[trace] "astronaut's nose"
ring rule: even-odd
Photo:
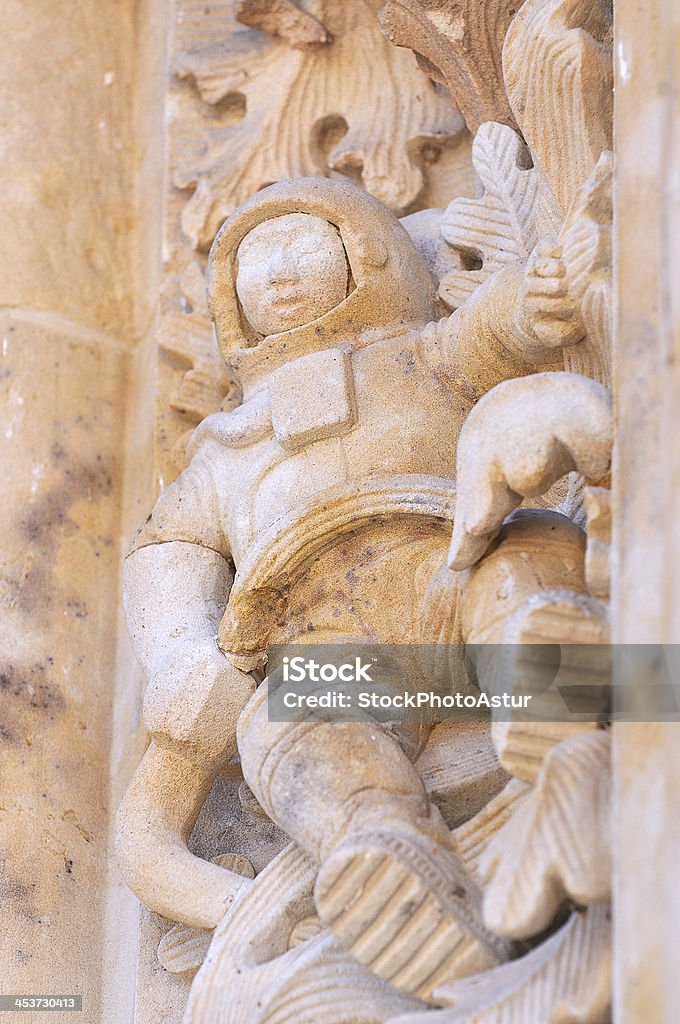
[[[289,253],[282,247],[273,252],[270,257],[268,265],[268,279],[271,284],[294,283],[299,280],[299,273],[296,261],[290,252]]]

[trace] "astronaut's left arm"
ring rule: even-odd
[[[445,378],[461,393],[475,401],[501,381],[526,375],[539,370],[563,370],[562,346],[576,343],[583,335],[582,324],[568,294],[565,268],[559,247],[545,242],[538,245],[528,260],[518,260],[493,274],[449,317],[429,326],[423,336],[428,358]]]

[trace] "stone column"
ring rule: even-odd
[[[617,415],[618,419],[615,472],[614,640],[619,644],[680,643],[680,528],[677,521],[680,478],[680,308],[678,296],[680,265],[679,123],[680,11],[674,0],[616,0],[616,271],[618,303],[615,350]],[[677,863],[680,846],[680,724],[645,723],[616,726],[614,849],[615,877],[615,1019],[618,1024],[675,1022],[680,1008],[677,938],[680,927],[680,888]],[[638,677],[632,685],[643,686],[646,680]]]
[[[164,0],[103,0],[96,4],[8,1],[3,10],[6,42],[0,75],[3,144],[0,251],[0,383],[2,388],[4,485],[0,571],[0,597],[3,625],[0,643],[0,889],[2,993],[82,994],[86,1022],[131,1020],[132,977],[126,978],[124,929],[134,922],[135,904],[111,874],[109,848],[110,811],[138,754],[127,757],[118,735],[131,735],[134,718],[127,710],[137,694],[125,646],[119,647],[119,568],[122,537],[150,500],[151,380],[143,380],[158,288],[162,101],[165,6]],[[117,668],[130,698],[115,700]],[[137,395],[148,393],[146,412]]]

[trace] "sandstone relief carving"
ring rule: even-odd
[[[419,53],[422,67],[446,85],[472,132],[478,195],[452,193],[447,210],[398,219],[424,190],[414,163],[403,176],[406,140],[464,132],[458,109],[417,70],[407,73],[422,75],[431,98],[389,138],[389,108],[374,125],[358,116],[363,142],[349,129],[321,165],[280,159],[259,135],[257,162],[236,166],[228,158],[240,125],[222,130],[187,202],[185,221],[195,249],[181,276],[190,308],[171,313],[172,351],[192,366],[173,402],[198,425],[187,448],[187,466],[158,499],[126,560],[125,599],[130,632],[148,679],[143,714],[152,740],[119,813],[119,854],[125,877],[144,904],[173,923],[157,954],[168,971],[196,972],[186,1009],[186,1023],[295,1021],[304,1024],[433,1020],[479,1023],[609,1020],[609,733],[595,723],[495,722],[488,726],[384,724],[367,717],[345,722],[267,720],[267,648],[273,643],[439,643],[445,652],[467,647],[478,687],[490,694],[520,678],[531,644],[608,641],[608,491],[612,438],[609,355],[611,190],[609,51],[612,9],[565,0],[526,0],[517,13],[506,4],[386,4],[379,21],[390,39]],[[349,82],[342,42],[350,22],[385,65],[410,54],[379,37],[378,5],[347,3],[337,25],[328,6],[242,3],[238,17],[278,38],[262,48],[263,71],[250,48],[204,49],[182,63],[207,102],[220,103],[237,89],[232,62],[240,60],[241,88],[272,113],[266,67],[274,64],[286,105],[304,77],[314,104],[335,74],[336,96],[360,98],[361,73]],[[210,857],[198,855],[201,809],[225,777],[240,785],[253,852],[239,840]],[[276,137],[307,152],[310,120],[301,107]],[[206,277],[216,348],[208,340],[200,251],[228,213],[211,246]],[[482,89],[468,68],[477,53],[495,70]],[[347,177],[361,162],[361,181]]]
[[[287,38],[283,15],[270,8],[266,22],[253,18],[255,4],[240,5],[241,20],[248,9],[248,23],[276,33],[277,41],[255,48],[245,32],[242,46],[231,54],[218,44],[187,53],[182,58],[177,71],[193,80],[203,101],[213,105],[240,97],[246,109],[240,122],[211,131],[204,158],[174,175],[180,188],[197,186],[183,213],[183,229],[200,249],[209,247],[223,218],[258,189],[281,178],[333,172],[360,178],[365,188],[397,212],[408,212],[423,191],[426,164],[465,130],[463,120],[445,96],[417,66],[411,53],[394,49],[380,32],[375,1],[339,5],[318,0],[309,6],[324,34],[311,49]],[[345,74],[350,62],[355,73]]]
[[[232,8],[231,0],[211,5],[209,18],[192,3],[178,0],[170,102],[169,176],[172,183],[167,210],[167,269],[159,340],[162,349],[160,390],[168,397],[159,407],[158,456],[160,477],[170,483],[186,462],[186,443],[194,426],[205,416],[232,402],[233,385],[215,345],[205,300],[205,255],[223,218],[263,185],[300,174],[356,179],[399,214],[445,206],[452,195],[475,195],[476,179],[470,159],[470,134],[457,108],[418,66],[412,53],[392,47],[379,28],[377,0],[337,4],[315,1],[306,5],[242,3]],[[441,273],[460,262],[436,231],[415,223],[424,248],[441,263]]]
[[[485,122],[498,122],[515,127],[516,123],[506,93],[501,64],[503,42],[512,19],[521,5],[521,0],[490,0],[484,3],[468,0],[462,3],[442,3],[437,0],[388,0],[380,10],[380,22],[384,32],[395,45],[408,47],[414,51],[423,70],[447,88],[451,100],[461,111],[471,132],[476,132]]]

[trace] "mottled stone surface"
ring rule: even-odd
[[[109,854],[109,810],[138,755],[138,677],[119,624],[120,537],[139,517],[138,503],[147,504],[151,474],[148,418],[152,392],[146,345],[158,291],[158,220],[148,196],[158,193],[161,126],[158,83],[163,73],[165,3],[106,0],[97,6],[10,2],[2,9],[5,31],[11,40],[0,69],[0,131],[3,143],[0,198],[3,228],[0,240],[0,397],[4,480],[0,544],[0,984],[3,994],[81,993],[87,1022],[132,1019],[137,909],[112,869]],[[45,1015],[23,1013],[25,1024]]]
[[[129,112],[133,100],[135,4],[110,0],[98,5],[62,5],[43,0],[29,9],[21,0],[11,0],[3,9],[3,23],[13,36],[13,45],[7,48],[0,72],[0,95],[2,99],[3,185],[0,200],[4,228],[0,245],[3,261],[0,303],[55,311],[92,326],[128,335],[133,321],[134,286],[129,247],[137,215],[129,187],[137,160]]]
[[[403,74],[391,102],[367,103],[344,17],[357,4],[298,0],[323,16],[335,41],[309,57],[234,23],[232,0],[101,0],[97,5],[10,0],[2,7],[7,40],[0,73],[0,136],[3,142],[0,253],[0,426],[4,471],[0,564],[0,991],[24,993],[72,992],[84,995],[83,1024],[179,1024],[192,974],[169,974],[156,955],[170,923],[137,906],[111,858],[110,820],[145,744],[139,722],[142,683],[122,627],[118,593],[121,554],[152,498],[155,337],[151,330],[160,275],[159,222],[165,215],[167,236],[156,470],[167,483],[185,460],[181,432],[224,401],[225,413],[238,401],[213,343],[204,298],[205,230],[194,179],[220,181],[219,147],[252,125],[243,153],[256,153],[263,137],[286,139],[311,118],[309,103],[325,90],[297,89],[295,69],[321,68],[340,52],[337,94],[351,85],[378,128],[362,125],[361,142],[390,138],[389,165],[396,149],[387,111],[399,109],[397,128],[405,127]],[[680,607],[677,496],[680,479],[677,271],[678,245],[677,51],[680,15],[671,3],[616,0],[617,322],[615,343],[616,439],[613,499],[613,631],[618,642],[675,641],[680,634]],[[680,910],[676,872],[680,783],[678,724],[618,725],[613,734],[614,990],[616,1024],[673,1024],[680,998],[676,965]],[[459,748],[431,744],[420,765],[430,796],[456,831],[456,848],[481,884],[483,843],[502,825],[487,861],[514,848],[503,818],[532,811],[545,780],[534,763],[518,778],[480,810],[477,778],[494,791],[504,781],[489,738]],[[428,138],[415,156],[426,185],[417,200],[391,205],[409,210],[451,204],[444,218],[447,241],[473,251],[461,213],[482,209],[495,194],[487,180],[481,197],[469,155],[472,138],[449,119],[445,146]],[[259,875],[284,838],[272,824],[264,844],[262,811],[233,764],[211,791],[189,847],[208,862],[229,848],[250,857]],[[518,158],[515,177],[545,175],[561,197],[572,180],[569,141],[578,134],[552,122],[559,145],[538,117],[538,140],[526,127],[534,116],[528,104],[522,133],[533,153],[532,170]],[[242,923],[263,922],[280,893],[285,856],[218,942],[226,961],[249,936]],[[356,175],[340,118],[329,118],[315,139],[311,172]],[[468,259],[448,274],[448,300],[492,269],[494,250],[483,248],[484,260]],[[599,39],[602,73],[586,95],[583,129],[593,128],[599,95],[608,92],[608,31]],[[576,2],[527,0],[519,26],[554,10],[557,37]],[[479,0],[394,0],[387,8],[459,13]],[[228,77],[243,67],[236,32],[252,65],[274,68],[273,79],[251,77],[242,95]],[[165,212],[161,211],[165,91],[172,107]],[[607,992],[588,986],[578,1019],[602,1018]],[[391,67],[415,60],[407,50],[391,52],[371,27],[372,48]],[[603,956],[609,944],[605,909],[571,921],[600,933]],[[177,76],[167,88],[166,27],[174,19]],[[522,732],[499,747],[502,765],[525,758]],[[541,607],[522,634],[542,638],[552,619]],[[268,89],[290,71],[280,118]],[[239,1003],[227,971],[214,969],[230,1008]],[[519,59],[510,86],[536,67],[536,55]],[[526,236],[516,239],[518,260],[535,245],[529,216]],[[310,892],[300,934],[315,941]],[[596,248],[589,275],[609,264],[606,248]],[[428,41],[457,30],[434,18]],[[421,214],[437,238],[442,211]],[[585,811],[576,815],[586,838],[596,832]],[[256,182],[301,172],[294,162]],[[584,941],[576,929],[563,942],[578,950]],[[484,12],[509,9],[505,0],[488,0]],[[570,767],[571,746],[550,761]],[[598,377],[582,361],[564,368]],[[606,733],[577,740],[604,747]],[[608,4],[585,4],[595,21]],[[609,140],[596,132],[592,159]],[[641,673],[623,681],[635,686],[653,679]],[[392,170],[379,181],[396,195]],[[367,972],[352,988],[370,993]],[[331,1005],[327,989],[314,1024]],[[542,881],[534,851],[531,882]],[[518,886],[507,868],[504,880],[512,893]],[[584,241],[572,230],[559,244]],[[496,903],[509,913],[501,885]],[[362,19],[377,6],[362,3]],[[26,1013],[24,1024],[46,1018]]]
[[[124,420],[125,354],[117,345],[67,334],[44,319],[32,320],[4,314],[1,319],[1,398],[5,408],[3,450],[12,483],[3,500],[2,616],[4,625],[0,649],[0,724],[3,742],[0,827],[4,989],[19,992],[50,992],[55,989],[83,994],[92,1014],[101,994],[92,976],[92,953],[101,945],[104,922],[104,879],[107,851],[108,750],[110,744],[112,696],[115,665],[119,507],[123,458],[119,442]]]
[[[677,680],[680,633],[680,531],[677,507],[680,484],[680,314],[678,303],[680,164],[678,53],[680,11],[675,4],[655,5],[654,12],[638,0],[617,0],[616,120],[617,168],[615,198],[618,307],[614,367],[618,409],[618,432],[614,463],[612,599],[615,642],[625,644],[664,643]],[[676,862],[680,845],[680,723],[622,723],[614,729],[614,895],[615,917],[614,999],[616,1024],[636,1024],[640,1021],[671,1022],[677,1019],[680,997],[677,946],[680,929],[680,901]],[[620,673],[618,683],[638,688],[667,679],[645,670]],[[630,665],[630,657],[621,660],[623,669]]]

